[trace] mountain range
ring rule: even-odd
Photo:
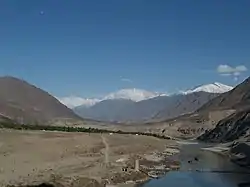
[[[64,104],[70,108],[75,108],[80,106],[83,107],[90,107],[102,101],[107,100],[124,99],[131,100],[136,102],[149,99],[156,97],[162,96],[166,96],[180,94],[188,94],[196,92],[200,92],[215,93],[223,93],[228,91],[232,89],[233,88],[232,86],[228,86],[217,82],[209,84],[201,85],[200,85],[188,90],[184,91],[178,91],[180,92],[174,94],[164,93],[154,92],[136,88],[126,89],[122,89],[115,92],[110,93],[100,98],[86,98],[75,96],[56,98],[61,101],[60,102]]]
[[[104,124],[97,121],[89,121],[86,118],[102,121],[135,122],[142,122],[144,127],[154,131],[161,129],[167,130],[165,132],[175,135],[194,136],[199,135],[204,131],[206,132],[197,138],[204,141],[223,142],[231,141],[240,138],[250,140],[250,78],[233,88],[219,83],[208,84],[199,86],[192,89],[174,94],[167,94],[147,92],[138,89],[126,90],[122,90],[117,93],[113,93],[106,96],[99,100],[94,105],[90,106],[85,105],[74,108],[75,112],[71,109],[64,105],[57,99],[45,91],[23,80],[12,77],[0,77],[0,122],[8,120],[14,121],[18,123],[38,124],[51,124],[50,121],[67,120],[73,120],[73,123],[78,122],[84,122],[85,125],[93,122],[97,125]],[[125,127],[124,123],[120,123],[119,128]],[[112,125],[118,126],[112,123]]]
[[[50,122],[70,120],[72,123],[85,122],[81,124],[87,125],[91,124],[101,128],[100,125],[109,124],[111,128],[135,128],[139,131],[148,131],[158,133],[162,133],[162,129],[169,135],[181,137],[198,137],[199,141],[226,142],[240,139],[244,141],[250,141],[250,77],[234,88],[220,83],[215,83],[199,86],[192,89],[174,94],[168,94],[144,91],[139,89],[121,90],[115,93],[109,94],[101,99],[96,99],[96,103],[89,106],[84,105],[74,108],[74,111],[61,103],[60,101],[45,91],[23,80],[12,77],[0,77],[0,122],[11,120],[20,124],[53,124]],[[99,121],[132,122],[132,125],[127,126],[123,123],[119,124],[115,123],[104,123]],[[133,122],[140,122],[141,125],[135,127]],[[87,120],[86,118],[94,119],[95,121],[91,120]]]
[[[61,102],[70,108],[75,108],[80,106],[83,107],[90,107],[102,101],[107,100],[111,100],[122,99],[131,100],[136,102],[160,96],[165,96],[169,94],[164,93],[152,92],[141,89],[133,88],[131,89],[122,89],[115,92],[110,93],[100,98],[85,98],[74,96],[73,96],[58,98]]]
[[[101,99],[95,99],[96,102],[91,106],[89,105],[82,105],[72,109],[79,115],[84,118],[88,118],[92,119],[106,121],[131,122],[139,122],[146,121],[152,119],[169,119],[184,114],[192,112],[196,110],[208,101],[222,93],[226,92],[234,88],[217,82],[211,84],[201,85],[192,89],[174,94],[168,94],[153,92],[137,89],[124,89],[114,93],[109,94]]]

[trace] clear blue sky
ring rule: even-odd
[[[174,92],[179,89],[185,89],[199,84],[208,83],[216,81],[228,84],[234,84],[233,78],[229,76],[221,76],[215,70],[221,63],[234,67],[241,65],[250,66],[250,0],[244,0],[129,0],[5,0],[0,2],[0,75],[10,75],[22,78],[44,89],[57,96],[77,95],[90,96],[106,93],[123,88],[134,87],[149,90]],[[240,75],[240,80],[247,76],[247,71]],[[120,79],[130,79],[132,82],[124,81]]]

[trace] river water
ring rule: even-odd
[[[180,154],[176,155],[177,159],[181,161],[182,165],[180,171],[173,171],[169,172],[166,176],[160,179],[155,179],[151,180],[143,185],[143,187],[237,187],[241,185],[245,187],[250,185],[243,185],[241,184],[250,182],[250,171],[236,165],[232,163],[224,156],[213,153],[209,151],[201,150],[200,148],[210,146],[203,144],[187,144],[185,145],[181,145],[181,149]],[[191,159],[193,163],[188,163]],[[193,158],[198,158],[198,161],[197,161]]]

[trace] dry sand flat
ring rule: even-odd
[[[51,178],[60,178],[62,179],[78,177],[92,178],[100,182],[106,179],[110,180],[115,173],[122,173],[122,166],[126,165],[126,159],[130,159],[134,157],[138,157],[158,151],[163,151],[166,147],[166,145],[173,142],[169,140],[161,140],[153,137],[129,135],[124,135],[112,134],[114,135],[104,134],[74,133],[56,132],[31,131],[0,130],[0,185],[4,186],[7,184],[18,184],[16,183],[26,184],[45,182],[52,180]],[[120,159],[120,163],[116,161]]]

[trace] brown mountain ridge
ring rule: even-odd
[[[56,119],[75,119],[80,120],[81,118],[75,114],[72,110],[68,108],[47,92],[33,85],[32,85],[25,81],[13,77],[8,76],[4,77],[0,77],[0,111],[1,115],[9,118],[17,122],[22,123],[44,123]]]

